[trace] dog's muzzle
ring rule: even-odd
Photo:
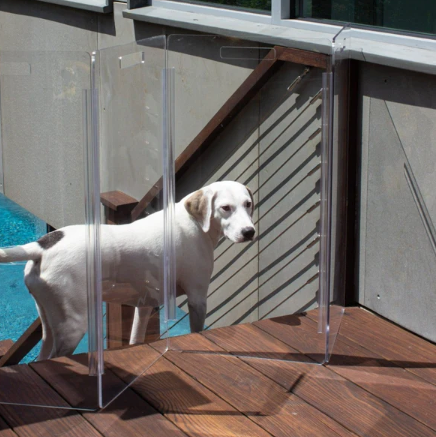
[[[246,227],[241,230],[241,233],[244,238],[244,241],[249,241],[253,240],[255,233],[255,229],[252,227]]]

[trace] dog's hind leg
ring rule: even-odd
[[[35,298],[35,301],[39,315],[42,325],[42,343],[39,355],[38,356],[37,361],[45,360],[51,357],[54,345],[53,342],[53,338],[52,334],[51,329],[48,328],[47,323],[47,319],[45,315],[44,310],[38,304]]]
[[[53,347],[53,337],[47,321],[43,306],[39,305],[37,298],[39,294],[36,289],[40,280],[39,275],[40,274],[39,263],[32,261],[28,261],[25,267],[25,284],[33,298],[41,321],[42,329],[42,343],[39,355],[38,356],[38,361],[41,360],[48,359],[51,355]]]
[[[85,289],[85,285],[64,274],[60,279],[59,283],[55,282],[50,283],[41,276],[40,263],[35,261],[30,261],[26,264],[25,273],[25,283],[36,302],[43,329],[43,343],[38,360],[48,359],[73,353],[75,349],[87,330],[87,312],[86,293],[79,293],[80,290]]]
[[[206,317],[207,309],[207,288],[206,292],[192,293],[192,290],[190,290],[190,294],[188,296],[188,304],[190,324],[191,333],[199,332],[203,330]]]

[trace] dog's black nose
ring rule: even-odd
[[[245,240],[252,240],[254,236],[255,232],[255,229],[251,227],[245,227],[247,228],[243,228],[241,232]]]

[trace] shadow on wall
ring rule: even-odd
[[[321,98],[313,99],[321,89],[321,71],[314,68],[291,94],[286,89],[303,70],[304,66],[288,63],[262,89],[204,153],[176,182],[177,199],[215,180],[236,180],[249,186],[254,193],[256,206],[254,216],[258,234],[257,240],[247,245],[233,245],[226,240],[221,240],[215,251],[215,268],[209,288],[207,326],[212,328],[295,313],[316,307],[318,296],[318,264],[320,211],[319,207],[320,181]],[[187,311],[187,301],[181,297],[178,303],[180,308]]]

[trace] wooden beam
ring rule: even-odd
[[[327,69],[330,61],[330,56],[320,53],[311,52],[299,49],[290,48],[286,48],[277,55],[280,61],[289,62],[323,69]]]
[[[21,336],[5,354],[0,360],[0,367],[17,364],[35,347],[42,337],[42,327],[41,322],[38,317]]]
[[[106,220],[107,224],[126,224],[131,222],[131,217],[130,219],[132,209],[138,204],[138,201],[134,198],[120,191],[111,191],[100,194],[100,198],[101,202],[104,206]]]

